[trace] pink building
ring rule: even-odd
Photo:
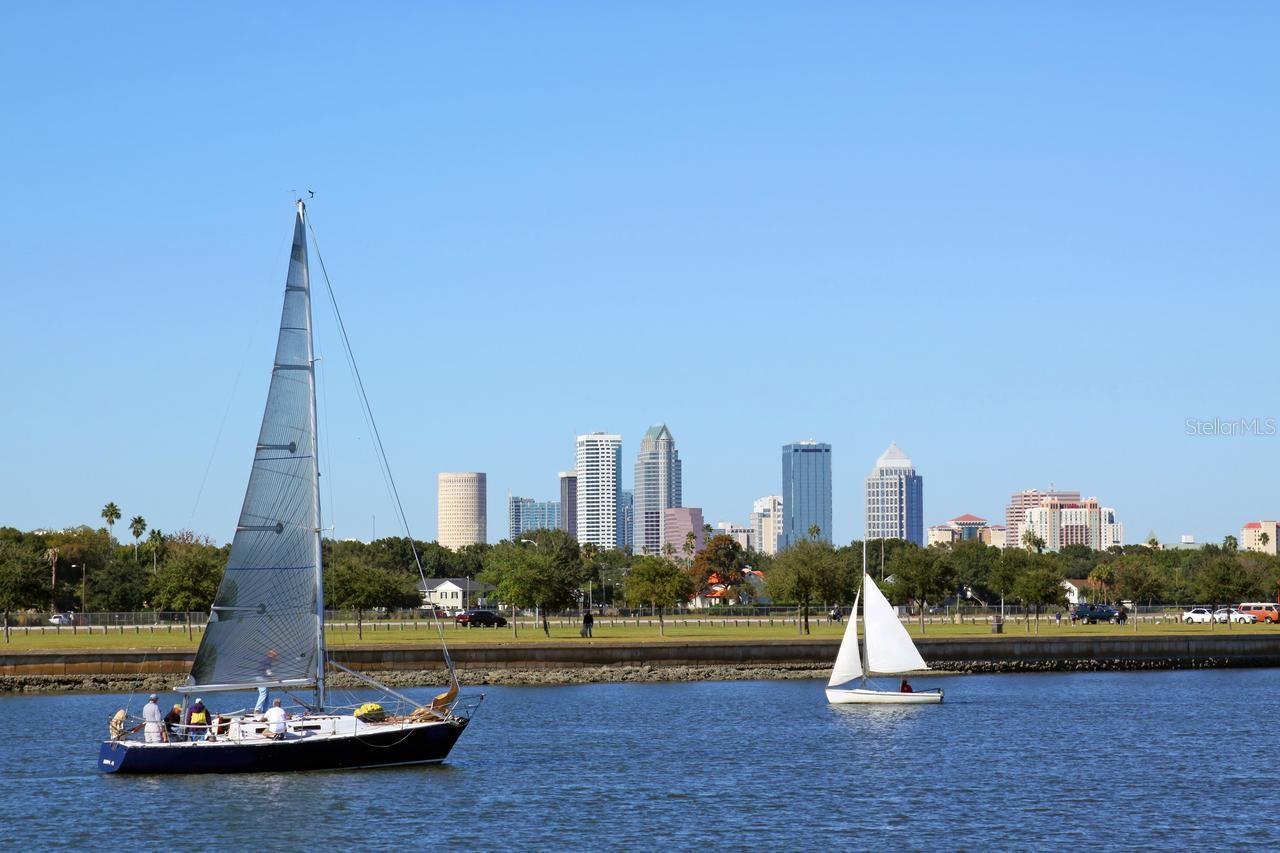
[[[663,552],[667,553],[666,545],[671,545],[674,556],[680,557],[685,555],[685,545],[688,534],[692,532],[695,537],[695,551],[702,549],[705,544],[704,521],[701,509],[694,507],[665,508],[663,527]]]

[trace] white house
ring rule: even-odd
[[[447,610],[461,610],[484,605],[486,594],[495,588],[491,585],[468,578],[434,578],[419,583],[419,590],[422,595],[424,607],[436,606]]]

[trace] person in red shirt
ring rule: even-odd
[[[912,687],[904,677],[901,682],[900,688],[900,692],[905,693],[913,693],[914,691]]]

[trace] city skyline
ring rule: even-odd
[[[274,9],[202,13],[190,40],[174,40],[175,13],[88,6],[67,17],[18,6],[9,17],[16,39],[0,62],[12,81],[12,171],[0,217],[7,331],[0,344],[13,398],[0,427],[0,522],[25,529],[93,523],[108,499],[167,531],[194,529],[225,543],[234,533],[266,392],[294,198],[309,188],[308,208],[414,536],[435,539],[437,471],[487,470],[489,517],[504,518],[506,492],[553,499],[554,472],[572,467],[572,436],[596,428],[622,432],[628,462],[645,427],[665,419],[679,435],[686,497],[710,518],[744,523],[754,498],[778,492],[776,447],[810,434],[833,444],[832,540],[847,543],[864,530],[861,487],[869,461],[894,438],[928,476],[927,526],[967,512],[998,521],[1011,491],[1076,483],[1118,509],[1129,539],[1238,536],[1243,521],[1277,517],[1273,485],[1280,477],[1279,411],[1251,378],[1274,357],[1268,297],[1277,269],[1278,114],[1270,108],[1280,10],[1256,3],[1220,10],[1141,3],[1091,9],[996,6],[936,8],[925,18],[900,7],[845,4],[807,10],[603,6],[569,15],[528,8],[329,9],[288,24]],[[400,534],[315,263],[323,526],[341,537]],[[582,343],[601,330],[676,357],[670,368],[636,376]],[[529,383],[511,368],[528,354],[570,353],[562,385]],[[1031,342],[1054,349],[1059,383],[1022,357]],[[307,88],[290,89],[297,65],[294,41],[307,44]],[[1090,383],[1063,383],[1067,362],[1093,365]],[[236,44],[235,63],[216,63],[224,44]]]

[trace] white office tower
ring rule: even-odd
[[[665,509],[682,507],[681,463],[673,436],[665,425],[655,425],[646,432],[641,441],[635,464],[635,480],[633,501],[634,551],[640,554],[660,554],[664,540]]]
[[[438,473],[438,525],[437,540],[441,546],[454,550],[470,545],[484,543],[487,537],[487,518],[486,503],[487,497],[486,474],[481,472]]]
[[[621,492],[620,470],[622,436],[598,432],[576,437],[576,472],[577,538],[580,544],[591,544],[602,550],[618,548],[618,527]]]
[[[749,525],[753,531],[753,545],[756,550],[767,555],[777,554],[779,537],[782,529],[783,513],[783,504],[782,497],[778,495],[771,495],[754,500],[753,511],[749,517]]]

